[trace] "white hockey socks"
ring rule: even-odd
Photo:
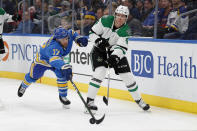
[[[120,73],[119,75],[125,84],[128,90],[135,101],[138,100],[142,99],[141,98],[141,96],[138,90],[138,86],[134,80],[134,79],[131,73],[129,72],[127,73]]]
[[[107,68],[106,68],[103,66],[99,67],[98,66],[95,70],[94,75],[93,73],[93,78],[91,80],[89,84],[88,95],[86,96],[92,99],[95,99],[95,97],[99,89],[103,79],[104,79],[106,74]]]
[[[95,99],[95,97],[100,87],[102,81],[98,79],[94,78],[92,78],[89,84],[88,94],[87,97],[93,99]]]
[[[132,96],[135,101],[138,100],[142,99],[141,98],[141,96],[138,91],[138,84],[137,86],[135,81],[134,83],[127,86],[128,90]]]

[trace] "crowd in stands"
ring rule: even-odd
[[[89,31],[95,22],[103,16],[112,14],[113,16],[115,10],[118,5],[123,5],[128,6],[130,13],[127,23],[131,29],[133,37],[153,37],[154,33],[154,26],[156,10],[155,7],[155,0],[89,0],[44,0],[44,3],[42,5],[42,0],[18,0],[18,4],[15,0],[3,0],[3,4],[2,6],[6,12],[12,15],[20,15],[22,19],[18,22],[6,23],[4,26],[4,33],[18,33],[49,34],[53,32],[55,27],[62,26],[68,29],[73,27],[77,32],[87,36]],[[197,0],[158,0],[157,37],[161,39],[197,39],[197,11],[187,14],[188,11],[197,10]],[[72,10],[74,6],[74,11]]]

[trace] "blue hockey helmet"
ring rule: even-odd
[[[62,39],[68,36],[68,32],[65,28],[61,27],[59,27],[55,29],[53,34],[55,39]]]

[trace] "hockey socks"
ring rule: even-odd
[[[128,86],[127,85],[128,90],[132,96],[135,101],[139,106],[140,107],[144,110],[146,111],[147,110],[151,107],[143,101],[140,94],[139,95],[138,89],[138,85],[137,87],[136,82],[134,82],[134,83]]]
[[[134,100],[140,100],[141,98],[141,96],[138,91],[138,84],[137,86],[135,81],[134,83],[127,86],[128,91],[129,91],[132,96]]]
[[[92,78],[89,84],[88,94],[88,98],[95,99],[95,97],[100,87],[102,81],[96,78]]]
[[[119,74],[122,79],[126,85],[127,88],[131,95],[135,101],[139,106],[140,107],[144,110],[147,110],[151,107],[143,101],[140,94],[138,90],[138,86],[134,80],[132,75],[129,71],[128,73],[123,73]]]
[[[25,75],[25,77],[18,90],[18,96],[21,97],[23,96],[26,90],[31,84],[31,83],[36,81],[36,80],[30,77],[29,74],[29,73]]]

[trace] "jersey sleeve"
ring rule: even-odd
[[[12,17],[12,15],[7,14],[3,8],[0,8],[0,15],[2,15],[4,23],[5,22],[13,22]]]
[[[112,55],[116,55],[121,59],[124,57],[128,48],[128,40],[131,35],[131,31],[129,27],[127,26],[129,25],[125,25],[124,27],[117,32],[118,38],[116,44],[112,46],[111,50],[113,51],[112,54]]]
[[[103,26],[101,22],[101,17],[93,26],[89,33],[89,41],[94,42],[97,38],[101,37],[100,36],[98,36],[103,34]]]
[[[61,48],[60,48],[53,46],[50,48],[48,48],[47,53],[47,54],[49,58],[49,64],[53,67],[57,69],[61,69],[61,67],[65,64],[62,58]]]
[[[10,15],[6,13],[4,16],[6,22],[13,22],[12,15]]]
[[[79,34],[73,30],[71,29],[67,31],[69,32],[69,34],[73,41],[74,40],[78,37],[76,36],[79,36]]]
[[[76,32],[74,32],[73,35],[73,42],[74,40],[76,44],[81,47],[84,47],[84,43],[79,40],[82,39],[88,39],[88,37],[80,35]],[[81,43],[80,44],[80,42],[81,42]]]
[[[113,51],[112,54],[112,55],[116,55],[117,56],[121,59],[126,55],[126,52],[128,48],[128,37],[120,37],[117,42],[117,44],[112,46],[111,50]]]

